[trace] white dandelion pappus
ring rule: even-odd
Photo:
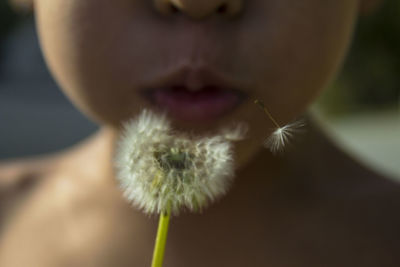
[[[124,132],[118,144],[115,160],[115,164],[117,172],[117,178],[127,200],[147,213],[159,213],[166,212],[168,207],[175,216],[182,208],[194,211],[201,210],[217,198],[226,193],[233,177],[233,166],[232,143],[221,135],[211,137],[197,138],[190,137],[184,134],[173,132],[169,123],[164,115],[159,116],[145,109],[138,118],[127,123],[124,128]]]
[[[283,152],[284,148],[288,145],[296,132],[300,132],[305,125],[305,123],[303,120],[299,120],[294,122],[278,128],[265,140],[264,145],[266,148],[270,149],[271,152],[275,154]]]
[[[288,124],[282,127],[277,122],[268,110],[263,102],[259,100],[255,100],[255,104],[259,105],[263,109],[265,113],[273,123],[276,128],[270,136],[266,140],[263,145],[270,150],[273,154],[277,154],[283,152],[284,148],[289,144],[295,133],[303,131],[303,127],[305,126],[305,121],[301,119],[294,122]]]

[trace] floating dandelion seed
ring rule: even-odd
[[[226,193],[233,176],[233,168],[232,145],[226,136],[231,136],[227,134],[196,139],[183,134],[173,132],[169,123],[165,116],[158,116],[146,110],[138,118],[125,125],[125,129],[122,139],[120,140],[116,156],[117,178],[127,200],[147,213],[164,213],[169,209],[176,216],[182,208],[192,211],[199,211],[215,199]],[[239,131],[233,131],[234,138],[239,139]]]
[[[259,100],[255,100],[255,104],[259,105],[263,109],[266,114],[276,127],[275,131],[268,137],[264,143],[264,146],[269,149],[272,153],[276,154],[284,151],[284,147],[288,145],[290,141],[293,137],[294,133],[299,132],[305,126],[305,122],[303,120],[299,120],[288,124],[282,127],[278,124],[271,114],[265,106],[263,102]]]
[[[293,137],[294,133],[298,132],[302,129],[301,128],[305,126],[305,123],[301,120],[286,125],[282,127],[276,129],[267,139],[264,143],[264,146],[270,149],[272,153],[276,154],[283,151],[284,147],[288,145]]]

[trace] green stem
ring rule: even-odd
[[[154,249],[152,263],[151,267],[162,267],[165,249],[168,231],[170,218],[171,211],[169,207],[166,212],[167,213],[161,213],[160,216],[157,234],[155,247]]]

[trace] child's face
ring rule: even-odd
[[[312,0],[149,0],[35,0],[35,12],[42,46],[49,65],[60,85],[70,98],[85,112],[103,123],[116,125],[147,107],[171,109],[170,103],[179,107],[172,111],[179,119],[175,121],[185,127],[204,127],[213,128],[231,121],[248,121],[255,138],[263,138],[267,136],[272,125],[261,109],[253,103],[254,98],[262,100],[279,123],[284,124],[301,114],[336,72],[346,52],[358,12],[359,0],[336,0],[332,1]],[[195,93],[166,91],[150,98],[156,105],[142,95],[142,91],[152,87],[153,83],[185,67],[190,78],[188,84],[215,85],[209,76],[202,76],[203,70],[211,70],[225,77],[247,97],[239,105],[235,105],[238,96],[226,88],[220,88],[222,92]],[[157,3],[163,2],[180,4],[182,10],[168,14]],[[239,15],[225,15],[221,4],[227,4],[226,12],[239,3],[243,3]],[[197,110],[212,110],[203,117]],[[218,101],[209,100],[210,95],[216,97]],[[203,90],[194,86],[192,90]]]

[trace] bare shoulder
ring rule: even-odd
[[[48,176],[51,171],[55,161],[53,157],[39,157],[37,158],[32,158],[2,161],[0,163],[0,218],[6,218],[8,213],[13,210],[14,207],[24,199],[41,180]]]
[[[19,188],[27,186],[31,184],[40,179],[40,176],[44,175],[49,169],[53,160],[49,158],[30,158],[28,159],[21,159],[4,161],[0,161],[0,192],[4,193],[5,192],[10,190]]]

